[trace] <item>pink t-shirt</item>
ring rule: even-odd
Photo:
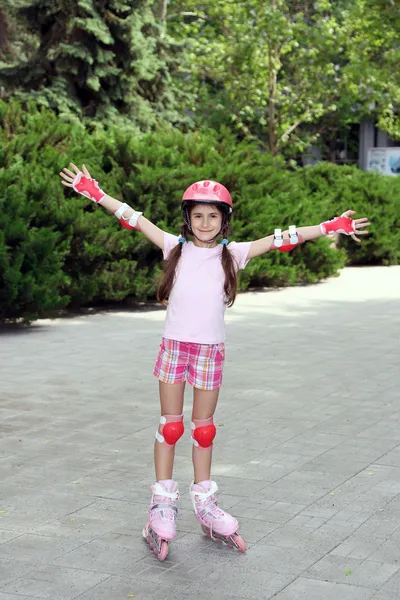
[[[164,329],[164,337],[173,340],[206,344],[222,343],[225,339],[224,314],[226,309],[224,289],[224,283],[225,277],[221,261],[222,246],[218,245],[213,248],[204,248],[196,246],[191,242],[184,242],[181,257],[178,263],[176,277],[169,299]],[[227,245],[229,250],[233,255],[237,262],[238,269],[243,269],[249,261],[248,256],[251,242],[240,243],[232,242]],[[164,232],[164,259],[168,258],[170,251],[179,243],[177,236]]]

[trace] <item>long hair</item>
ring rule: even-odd
[[[163,304],[167,304],[174,283],[177,266],[181,257],[183,244],[180,243],[172,249],[167,260],[164,264],[163,273],[157,292],[157,299]],[[237,293],[237,266],[235,258],[228,249],[226,244],[222,248],[221,263],[225,274],[224,289],[227,307],[233,306]],[[221,233],[224,238],[227,237],[230,227],[228,218],[225,212],[217,206],[216,207],[222,215],[222,224]],[[187,239],[191,232],[185,218],[185,222],[181,228],[181,236]],[[192,211],[192,207],[188,210]]]

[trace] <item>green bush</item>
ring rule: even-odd
[[[141,210],[161,228],[178,234],[181,223],[180,200],[184,189],[194,180],[212,178],[221,181],[232,191],[235,209],[232,240],[251,240],[269,235],[276,226],[284,228],[293,223],[298,226],[316,224],[348,208],[370,216],[374,223],[371,237],[359,247],[345,238],[342,251],[333,250],[328,239],[320,238],[297,248],[291,253],[272,252],[253,260],[241,275],[240,288],[245,289],[251,286],[281,286],[314,282],[337,273],[347,260],[353,264],[388,263],[399,262],[398,249],[393,242],[394,221],[398,225],[398,192],[392,179],[332,165],[325,165],[293,171],[288,170],[281,158],[260,152],[256,146],[247,142],[237,143],[228,130],[218,134],[211,131],[184,134],[168,128],[137,138],[120,131],[86,133],[81,126],[66,126],[51,113],[33,108],[23,112],[17,104],[6,105],[0,102],[0,320],[21,318],[27,321],[49,314],[63,307],[78,307],[113,302],[154,300],[162,259],[161,253],[140,233],[126,231],[106,211],[61,185],[58,173],[71,161],[80,166],[83,161],[107,193]]]
[[[324,205],[328,207],[328,211],[320,218],[333,217],[350,208],[354,209],[357,213],[354,218],[366,216],[370,219],[369,235],[362,238],[362,243],[358,244],[347,236],[339,236],[340,246],[346,250],[347,258],[347,264],[356,265],[381,265],[400,264],[400,193],[399,178],[388,176],[383,176],[370,172],[366,172],[354,167],[345,166],[339,167],[331,163],[321,163],[313,167],[300,170],[295,174],[304,192],[310,198],[315,197],[317,202],[320,197],[324,197]]]
[[[38,166],[34,164],[30,165],[29,172],[21,157],[16,156],[6,167],[0,167],[0,320],[22,318],[26,320],[34,319],[40,315],[67,305],[69,297],[62,297],[59,290],[68,283],[68,278],[62,269],[64,257],[69,247],[60,232],[51,224],[40,218],[41,205],[40,198],[43,193],[49,191],[42,188],[43,175],[38,173]]]

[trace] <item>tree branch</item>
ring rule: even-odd
[[[208,17],[204,15],[202,15],[198,13],[192,12],[188,12],[186,11],[184,12],[172,14],[167,17],[168,20],[172,19],[176,17],[182,17],[191,16],[199,18],[199,19],[208,20]]]
[[[310,112],[311,111],[307,110],[305,112],[300,119],[285,131],[279,138],[278,143],[282,141],[284,137],[289,135],[302,123],[304,119]]]

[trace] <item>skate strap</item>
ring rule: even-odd
[[[173,492],[169,492],[165,490],[163,486],[157,482],[152,485],[152,490],[155,495],[163,496],[169,498],[173,500],[178,500],[180,496],[179,491]]]
[[[200,511],[199,512],[198,514],[203,520],[205,516],[210,515],[214,520],[215,516],[213,512],[216,508],[221,512],[216,505],[212,505],[210,508],[210,506],[206,506],[205,508]]]
[[[202,501],[206,499],[217,492],[218,491],[218,487],[216,483],[217,482],[211,481],[211,487],[209,491],[207,492],[202,492],[192,491],[192,495],[193,494],[198,497],[198,499]]]
[[[166,503],[156,503],[158,504],[154,504],[151,506],[151,510],[156,509],[160,511],[167,510],[171,510],[175,512],[176,513],[178,513],[178,509],[176,506]]]
[[[119,220],[122,216],[123,219],[123,214],[127,208],[131,208],[128,204],[124,203],[122,203],[118,209],[114,213],[114,214]]]

